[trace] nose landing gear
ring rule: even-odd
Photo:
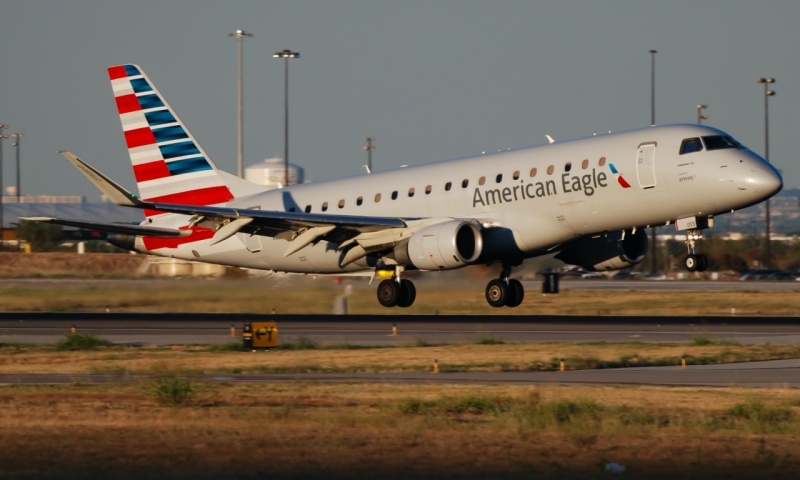
[[[398,306],[402,308],[410,307],[414,303],[416,296],[416,289],[414,285],[411,281],[400,278],[404,269],[402,266],[396,266],[394,278],[381,281],[377,290],[377,296],[380,304],[385,307],[391,307]]]
[[[504,266],[500,278],[491,280],[486,287],[486,297],[487,301],[492,307],[499,308],[505,306],[512,307],[516,307],[520,305],[524,297],[524,288],[519,280],[509,278],[511,266]]]
[[[684,261],[684,266],[688,272],[700,271],[699,272],[705,271],[708,267],[708,260],[705,254],[697,254],[695,250],[695,241],[703,237],[698,232],[698,230],[687,230],[687,236],[686,243],[689,253],[689,254]]]

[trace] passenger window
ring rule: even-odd
[[[501,183],[502,181],[502,174],[497,174],[496,179],[496,183]]]
[[[345,205],[345,200],[343,199],[341,199],[338,204],[338,206],[340,209],[344,207]]]
[[[554,166],[552,165],[550,165],[547,170],[547,174],[550,175],[552,175],[554,171]]]
[[[588,159],[586,159],[582,161],[582,169],[587,169],[589,164],[589,163]]]
[[[572,165],[571,162],[567,162],[565,165],[565,172],[570,172],[571,170]]]
[[[520,175],[520,173],[519,171],[515,171],[513,174],[513,179],[515,180],[519,179]]]
[[[311,213],[311,207],[312,209],[311,205],[307,205],[305,208],[305,213]]]
[[[398,195],[398,191],[393,191],[391,196],[392,200],[396,200]]]
[[[452,184],[451,182],[447,182],[445,186],[445,190],[447,191],[451,191],[450,190],[452,186]]]
[[[414,189],[413,187],[409,189],[408,195],[409,197],[413,197],[415,193],[415,187]]]
[[[468,179],[464,179],[462,182],[462,188],[467,188],[468,186],[468,181],[469,183]]]
[[[536,176],[537,174],[537,167],[536,169],[535,167],[530,170],[530,177],[532,178]]]
[[[327,211],[328,207],[328,202],[324,202],[322,205],[322,210],[323,212]]]
[[[357,206],[361,206],[363,202],[363,197],[359,196],[356,202]]]
[[[606,158],[605,157],[601,157],[599,160],[599,166],[604,166],[606,162]]]
[[[478,182],[480,186],[481,184],[481,186],[485,184],[485,176],[481,176],[483,177],[480,177],[479,181]]]
[[[684,139],[681,145],[680,150],[680,155],[701,151],[703,150],[703,146],[699,138],[690,138],[688,139]]]
[[[378,192],[375,196],[375,203],[376,203],[380,202],[381,198],[381,194],[379,193]]]
[[[425,194],[426,192],[426,194],[430,194],[432,190],[432,186],[431,185],[427,185],[429,186],[426,186]]]

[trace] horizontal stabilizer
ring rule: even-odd
[[[130,192],[109,178],[68,151],[58,151],[63,156],[96,186],[109,200],[118,205],[136,207],[144,204],[136,195]]]
[[[191,234],[192,230],[183,230],[119,223],[108,223],[76,220],[52,218],[53,217],[21,217],[20,220],[33,221],[94,230],[133,235],[161,237],[183,237]]]

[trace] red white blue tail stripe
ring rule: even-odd
[[[215,166],[188,130],[138,65],[126,64],[108,68],[109,75],[126,142],[128,148],[141,198],[147,201],[196,205],[209,205],[227,202],[234,197],[219,175]],[[147,216],[156,215],[160,212],[146,211]]]

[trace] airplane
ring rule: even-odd
[[[124,64],[107,68],[139,194],[130,192],[69,152],[60,152],[115,204],[144,210],[145,220],[137,225],[39,217],[26,219],[111,232],[109,242],[121,248],[152,255],[277,272],[319,274],[384,276],[377,289],[378,302],[385,307],[409,307],[415,302],[416,288],[403,274],[412,270],[428,272],[456,269],[471,265],[500,265],[499,277],[488,282],[484,296],[491,307],[518,307],[525,296],[521,281],[511,278],[512,269],[533,258],[547,255],[594,272],[621,269],[640,263],[648,253],[646,227],[668,225],[686,233],[687,256],[684,265],[687,271],[704,271],[708,265],[707,257],[695,250],[702,231],[713,226],[714,217],[762,202],[782,190],[782,177],[771,164],[721,130],[705,125],[686,124],[655,126],[562,141],[514,149],[328,181],[284,186],[271,191],[218,169],[138,64]]]

